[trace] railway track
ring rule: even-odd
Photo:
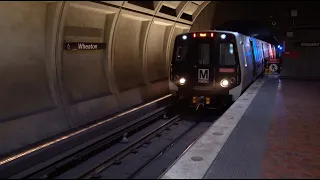
[[[113,165],[120,165],[121,163],[121,159],[125,157],[127,155],[131,153],[138,153],[138,148],[145,144],[150,144],[151,142],[150,140],[154,137],[159,136],[157,137],[161,136],[161,131],[168,130],[168,129],[171,125],[176,124],[180,121],[180,117],[181,116],[177,115],[172,118],[160,126],[144,136],[139,139],[119,152],[109,158],[104,162],[96,167],[95,167],[87,173],[80,177],[80,178],[87,179],[96,178],[101,176],[101,174],[100,173],[109,167]]]
[[[187,149],[189,145],[193,143],[213,122],[209,115],[209,120],[208,117],[199,117],[195,118],[185,119],[181,117],[180,123],[184,125],[183,127],[178,127],[172,128],[172,131],[167,133],[167,139],[157,139],[154,144],[157,143],[154,147],[150,147],[150,151],[155,151],[149,154],[149,158],[146,162],[142,162],[140,167],[133,171],[130,176],[124,178],[131,179],[138,179],[143,178],[143,179],[147,178],[154,179],[159,177],[163,171],[164,171]],[[139,157],[136,157],[137,160]],[[157,151],[155,150],[160,149]],[[128,169],[131,170],[131,168]]]
[[[97,158],[101,159],[100,163],[95,162],[86,164],[81,167],[76,167],[70,171],[56,178],[61,179],[95,179],[99,178],[104,179],[119,179],[117,178],[126,179],[131,179],[143,177],[144,178],[157,178],[181,153],[209,127],[216,118],[210,119],[211,116],[204,115],[198,116],[188,116],[179,114],[169,119],[164,121],[159,125],[152,128],[142,136],[131,137],[133,141],[119,151],[114,151],[113,156],[106,152]]]
[[[200,134],[212,124],[212,120],[205,121],[207,114],[195,117],[183,116],[175,110],[175,106],[167,106],[147,116],[141,120],[107,137],[58,161],[20,178],[27,179],[80,179],[113,178],[125,178],[148,177],[155,178],[163,172]],[[168,118],[163,118],[164,114],[169,111],[169,107],[173,113]],[[140,156],[147,155],[148,157],[141,160]],[[170,154],[171,149],[179,149],[174,152]],[[179,148],[172,148],[177,145]],[[127,161],[131,159],[131,163]],[[121,141],[128,139],[128,141]]]
[[[29,179],[50,179],[54,178],[80,164],[93,157],[100,152],[112,146],[117,143],[122,139],[125,134],[128,136],[137,132],[155,122],[161,118],[170,108],[173,108],[172,105],[168,105],[158,109],[152,113],[146,115],[139,120],[135,120],[128,123],[129,125],[107,137],[84,148],[63,158],[62,160],[57,161],[34,172],[22,176],[18,176],[18,178]],[[16,176],[11,177],[16,179]]]

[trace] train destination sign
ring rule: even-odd
[[[65,51],[66,50],[93,50],[106,49],[106,43],[95,43],[79,42],[68,42],[64,44]]]

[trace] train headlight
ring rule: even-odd
[[[228,87],[229,83],[229,81],[225,79],[223,79],[222,81],[221,79],[220,85],[225,88],[226,87]]]
[[[186,81],[186,79],[184,78],[180,78],[180,79],[179,81],[180,85],[184,85]]]
[[[225,39],[226,37],[225,33],[224,35],[223,33],[220,37],[222,38],[220,39]]]
[[[183,40],[186,40],[187,38],[186,34],[185,36],[184,34],[182,37]]]

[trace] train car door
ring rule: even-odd
[[[213,56],[212,49],[213,45],[212,41],[208,40],[199,41],[194,44],[196,46],[194,47],[195,53],[195,62],[194,60],[195,66],[194,64],[195,69],[194,73],[195,73],[193,77],[195,77],[194,81],[197,86],[210,86],[209,84],[213,82],[214,75],[213,70],[214,70],[212,60]]]
[[[250,41],[250,45],[252,53],[252,60],[253,64],[252,62],[253,66],[253,79],[257,78],[256,77],[256,60],[255,56],[254,49],[253,41],[251,39]]]
[[[261,43],[262,47],[262,58],[263,70],[265,67],[265,63],[266,65],[265,61],[265,57],[264,50],[265,52],[264,48],[264,44],[262,43]]]

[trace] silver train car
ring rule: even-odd
[[[169,89],[173,96],[187,100],[191,106],[198,107],[202,106],[209,108],[214,108],[226,106],[237,99],[246,88],[260,75],[264,72],[264,65],[267,59],[275,57],[275,50],[274,45],[236,32],[213,30],[211,31],[191,32],[178,35],[175,40],[173,54],[171,63],[169,83]]]

